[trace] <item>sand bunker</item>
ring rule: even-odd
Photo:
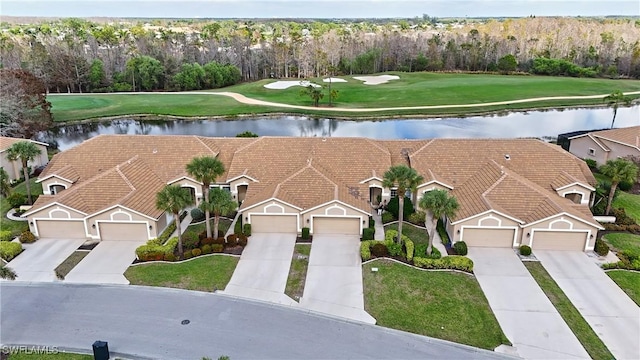
[[[380,75],[376,76],[368,76],[352,77],[357,80],[364,81],[363,85],[376,85],[385,83],[391,80],[395,80],[399,79],[399,77],[394,75]]]
[[[323,79],[323,82],[328,83],[330,82],[335,83],[346,83],[347,81],[347,80],[340,78],[335,78],[331,77],[333,78],[327,78]]]
[[[307,87],[311,85],[315,87],[321,87],[320,85],[312,83],[308,81],[302,80],[304,81],[278,81],[268,84],[264,85],[265,88],[270,89],[276,89],[280,90],[282,89],[286,89],[293,86],[298,86]]]

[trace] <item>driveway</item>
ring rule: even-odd
[[[284,294],[295,245],[296,233],[253,233],[242,254],[230,281],[223,292],[225,294],[282,304],[289,305],[298,305],[295,301]]]
[[[584,252],[560,251],[535,251],[535,255],[588,323],[601,339],[613,355],[618,359],[640,359],[640,309]]]
[[[73,268],[65,278],[65,282],[82,283],[105,284],[129,284],[129,281],[125,278],[123,274],[135,259],[135,249],[139,246],[146,243],[145,241],[102,241],[81,261]]]
[[[589,356],[570,329],[512,249],[508,248],[482,248],[470,247],[468,256],[474,261],[474,273],[496,317],[506,336],[512,343],[519,356],[528,359],[589,359]]]
[[[42,282],[50,282],[58,280],[54,272],[55,268],[59,265],[84,243],[86,240],[78,239],[41,239],[31,244],[23,244],[24,250],[20,255],[6,265],[13,269],[18,275],[17,281]]]
[[[311,310],[368,323],[375,324],[375,319],[364,310],[362,269],[360,253],[360,243],[359,236],[347,235],[314,235],[310,255],[308,268],[303,296],[300,301],[301,306]]]

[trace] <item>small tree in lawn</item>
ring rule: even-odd
[[[415,191],[417,186],[424,180],[415,170],[405,165],[397,165],[392,167],[384,173],[382,186],[390,189],[395,187],[397,190],[397,194],[399,202],[398,223],[398,235],[397,242],[401,244],[402,228],[404,214],[404,198],[407,190]]]
[[[633,182],[637,180],[639,168],[634,163],[625,159],[620,158],[613,160],[608,160],[605,164],[600,167],[600,172],[605,175],[611,178],[611,185],[605,215],[609,215],[614,195],[618,185],[622,182]]]
[[[186,169],[189,174],[202,183],[203,202],[209,197],[210,183],[215,182],[216,178],[225,172],[224,166],[221,161],[216,158],[208,156],[201,157],[197,157],[191,160],[191,162],[186,165]],[[205,208],[205,217],[207,237],[212,237],[210,222],[210,212]]]
[[[309,96],[314,102],[314,106],[318,108],[319,102],[324,96],[324,94],[321,87],[314,86],[314,84],[311,84],[306,87],[300,91],[300,95],[303,96]]]
[[[31,190],[29,178],[28,162],[34,160],[37,156],[41,154],[41,150],[32,142],[28,141],[20,141],[11,145],[7,151],[7,160],[12,161],[20,160],[22,164],[22,169],[26,184],[27,196],[29,204],[33,204],[31,193]]]
[[[178,234],[178,245],[179,259],[183,259],[183,253],[182,234],[180,222],[180,212],[188,206],[191,202],[191,197],[189,191],[177,185],[166,185],[156,196],[156,207],[159,209],[173,214]]]
[[[613,112],[613,116],[611,126],[613,129],[618,108],[622,104],[627,106],[631,103],[631,99],[625,96],[620,90],[617,90],[612,93],[604,98],[604,101],[612,108]]]
[[[442,218],[444,216],[451,218],[455,215],[459,207],[457,200],[454,196],[450,196],[448,192],[444,190],[433,190],[424,194],[419,203],[420,207],[431,212],[432,232],[429,236],[429,241],[427,249],[427,254],[430,255],[432,251],[433,241],[436,231],[438,219]]]
[[[219,223],[220,216],[224,216],[234,211],[238,204],[232,199],[231,195],[228,191],[218,188],[214,188],[209,193],[208,201],[203,201],[199,207],[204,211],[213,213],[214,217],[214,228],[213,230],[217,238]]]

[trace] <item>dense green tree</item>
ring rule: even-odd
[[[432,251],[433,243],[433,239],[437,231],[437,221],[444,216],[450,218],[454,217],[459,207],[457,200],[454,196],[449,195],[448,191],[442,190],[432,190],[423,195],[419,202],[419,206],[423,209],[428,210],[431,214],[432,232],[429,236],[429,241],[427,249],[427,254],[430,255]]]
[[[632,162],[625,159],[619,158],[614,160],[608,160],[605,164],[600,167],[600,172],[605,175],[611,178],[611,185],[605,215],[609,215],[615,192],[618,186],[622,182],[634,183],[638,177],[638,167]]]
[[[52,125],[51,105],[46,99],[47,88],[43,81],[31,73],[24,70],[16,70],[0,69],[0,136],[5,136],[21,138],[32,138],[37,132],[48,129]]]
[[[517,61],[514,55],[510,54],[508,54],[499,59],[497,67],[501,72],[506,73],[515,71],[517,68]]]
[[[419,184],[423,182],[423,177],[418,174],[416,170],[405,165],[397,165],[392,167],[384,173],[382,186],[389,189],[396,188],[396,192],[399,199],[399,209],[404,209],[404,197],[407,190],[414,192]],[[398,211],[398,235],[397,242],[401,243],[402,228],[403,222],[403,215],[404,211]]]
[[[29,168],[28,163],[41,154],[41,150],[31,141],[19,141],[11,145],[7,151],[7,159],[10,161],[21,161],[24,179],[26,184],[27,196],[29,204],[33,204],[31,193],[29,174]]]
[[[178,185],[166,185],[156,196],[156,207],[161,210],[173,214],[173,215],[178,235],[178,250],[180,261],[184,258],[181,226],[180,223],[180,214],[191,202],[191,197],[188,190],[182,188]]]
[[[162,88],[162,82],[164,79],[165,70],[161,62],[154,58],[149,56],[138,56],[127,61],[125,76],[127,79],[131,79],[132,87],[134,91],[148,91],[160,89]]]
[[[236,134],[236,137],[243,137],[248,138],[259,137],[259,135],[250,131],[244,131],[244,132]]]
[[[88,78],[90,89],[91,91],[95,91],[100,89],[104,87],[106,82],[106,75],[103,62],[99,59],[94,59],[90,66]]]
[[[205,82],[206,73],[202,66],[197,63],[193,63],[191,64],[183,64],[180,71],[173,76],[173,82],[176,88],[180,90],[198,90],[203,89]]]

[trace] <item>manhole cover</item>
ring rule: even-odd
[[[182,325],[186,325],[190,323],[190,320],[184,319],[186,320],[182,320],[181,323]]]

